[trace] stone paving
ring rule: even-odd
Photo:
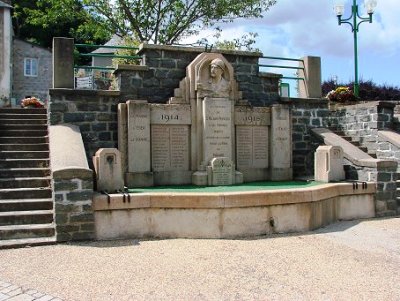
[[[0,301],[51,300],[90,301],[157,300],[285,300],[307,301],[312,300],[367,300],[400,301],[400,217],[362,220],[335,223],[324,228],[304,233],[287,234],[234,240],[196,239],[136,240],[85,242],[0,250]]]
[[[37,290],[26,288],[19,286],[6,282],[0,280],[0,301],[34,301],[32,300],[39,301],[62,301],[62,299],[43,293],[37,291]]]

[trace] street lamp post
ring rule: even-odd
[[[342,20],[342,16],[344,12],[344,4],[338,4],[335,6],[335,10],[338,20],[338,25],[345,24],[350,24],[353,33],[354,43],[354,60],[355,68],[354,91],[354,95],[359,98],[359,90],[358,69],[358,65],[357,36],[360,24],[366,22],[372,23],[372,16],[375,8],[377,4],[377,0],[365,0],[364,4],[367,10],[369,17],[360,17],[359,12],[358,6],[356,0],[353,0],[352,13],[350,17]]]

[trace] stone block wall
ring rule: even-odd
[[[117,122],[117,108],[119,100],[119,91],[98,91],[80,90],[58,89],[50,89],[51,102],[49,108],[51,125],[64,124],[71,124],[79,126],[81,133],[86,153],[87,158],[90,168],[93,168],[92,162],[92,158],[99,148],[113,148],[117,147],[118,137],[117,131],[118,127]]]
[[[317,148],[321,142],[311,135],[310,129],[318,127],[329,127],[336,124],[337,120],[336,118],[331,118],[328,103],[324,100],[298,99],[291,99],[292,121],[292,132],[293,154],[293,171],[294,177],[312,177],[314,174],[314,154]]]
[[[57,241],[86,240],[90,240],[94,238],[94,216],[92,208],[93,182],[93,174],[89,171],[69,170],[71,171],[54,173],[54,181],[55,209],[56,213],[55,217],[56,225]]]
[[[377,216],[392,216],[398,214],[397,193],[397,186],[396,182],[398,178],[397,165],[393,164],[380,166],[373,168],[362,166],[357,166],[346,160],[345,161],[345,165],[346,179],[350,180],[371,182],[375,182],[377,191],[375,197],[375,211]]]
[[[115,72],[121,94],[121,99],[125,100],[132,99],[144,99],[151,103],[166,103],[170,97],[174,96],[174,89],[179,87],[179,83],[186,75],[186,68],[204,49],[200,48],[178,47],[154,45],[150,45],[144,44],[138,53],[143,57],[143,66],[131,67],[122,66]],[[239,90],[243,92],[243,98],[248,100],[255,106],[260,106],[269,105],[275,103],[279,100],[278,88],[280,75],[268,73],[260,73],[259,68],[258,61],[261,54],[252,52],[234,51],[221,51],[225,58],[232,64],[235,74],[235,78],[239,85]]]

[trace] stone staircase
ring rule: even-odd
[[[354,139],[350,136],[347,136],[343,131],[334,129],[331,129],[332,131],[333,132],[339,136],[352,144],[361,150],[369,155],[374,158],[376,158],[376,153],[371,151],[369,151],[367,147],[361,145],[359,141],[353,140]]]
[[[51,177],[49,153],[47,117],[47,109],[38,109],[0,108],[0,248],[51,243],[55,242],[54,206],[52,196]]]

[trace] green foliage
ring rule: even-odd
[[[257,35],[259,34],[250,32],[245,34],[238,38],[234,38],[233,40],[222,40],[224,41],[217,40],[214,45],[217,49],[232,50],[243,50],[256,52],[260,52],[259,48],[254,48],[253,45],[255,44]]]
[[[113,58],[113,65],[121,65],[125,64],[132,65],[139,65],[141,60],[137,59],[125,58]],[[137,40],[133,38],[129,37],[125,37],[124,36],[122,45],[125,46],[138,48],[140,44],[141,43]],[[115,53],[116,55],[129,56],[137,56],[137,50],[135,49],[117,49]]]
[[[274,0],[161,0],[83,0],[83,2],[90,11],[100,19],[107,23],[111,31],[122,36],[132,35],[141,42],[151,42],[155,44],[173,44],[178,42],[182,37],[197,34],[202,28],[209,27],[213,27],[220,22],[230,22],[237,18],[257,18],[262,17],[262,13],[277,2]]]
[[[90,15],[84,8],[80,0],[39,0],[35,1],[27,0],[16,0],[12,2],[14,7],[13,14],[13,26],[16,37],[33,42],[47,48],[51,47],[53,37],[58,36],[75,38],[77,43],[104,43],[110,36],[109,31],[99,23],[98,17]]]
[[[360,81],[359,98],[366,101],[381,100],[400,100],[400,87],[385,85],[379,85],[372,82],[372,80],[367,81]],[[322,87],[322,91],[323,95],[328,94],[331,90],[335,90],[339,86],[346,86],[353,90],[353,82],[347,83],[343,83],[337,84],[332,80],[323,82]]]

